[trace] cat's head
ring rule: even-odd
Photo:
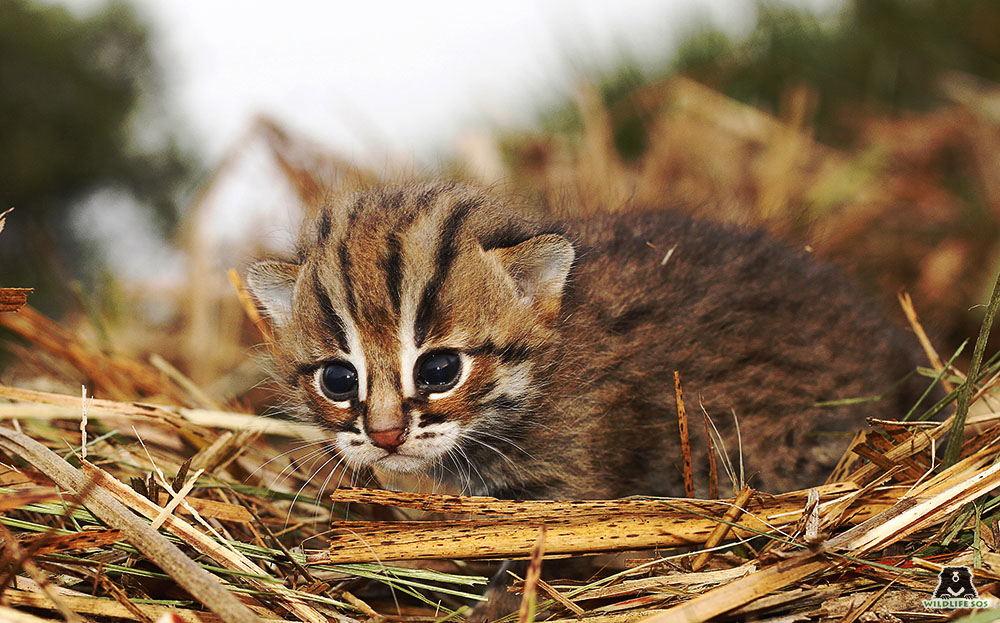
[[[475,445],[500,446],[537,399],[544,374],[540,362],[553,337],[565,285],[575,254],[570,241],[555,231],[512,214],[498,199],[480,189],[454,185],[411,185],[363,191],[327,206],[304,232],[296,262],[265,260],[250,266],[248,286],[276,329],[276,362],[298,411],[334,431],[335,446],[349,463],[405,472],[426,471],[450,454]]]

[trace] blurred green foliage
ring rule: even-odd
[[[927,109],[942,101],[938,82],[947,71],[961,71],[997,82],[1000,78],[1000,4],[996,0],[851,0],[840,14],[829,20],[778,3],[760,2],[756,28],[742,41],[728,41],[722,33],[711,28],[692,37],[680,47],[673,70],[692,77],[735,98],[770,111],[779,111],[782,95],[797,85],[806,85],[819,96],[815,122],[819,138],[835,145],[850,141],[856,129],[853,122],[864,115]]]
[[[716,27],[706,24],[683,39],[669,65],[645,70],[627,58],[595,79],[611,116],[617,149],[626,160],[634,160],[646,150],[648,134],[645,130],[649,115],[633,102],[637,90],[675,74],[687,75],[738,100],[777,114],[783,97],[791,88],[804,85],[818,96],[814,120],[817,138],[834,146],[849,146],[857,136],[857,121],[874,114],[927,109],[942,101],[938,83],[946,72],[959,71],[1000,82],[1000,3],[995,0],[850,0],[837,15],[824,16],[775,0],[762,0],[757,3],[757,22],[748,35],[735,38]],[[574,134],[582,128],[575,104],[569,102],[543,116],[544,129]]]
[[[92,16],[78,17],[62,7],[43,5],[25,0],[2,0],[0,8],[0,208],[15,207],[0,238],[0,284],[37,287],[31,303],[52,310],[69,300],[59,292],[67,277],[75,277],[82,248],[69,227],[71,208],[89,194],[105,188],[124,192],[152,210],[152,217],[165,233],[176,223],[179,192],[195,170],[191,157],[180,147],[171,124],[157,107],[160,87],[159,70],[150,51],[147,28],[127,4],[114,1]]]

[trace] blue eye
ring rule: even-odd
[[[320,385],[325,395],[332,400],[337,401],[349,400],[357,395],[358,387],[358,378],[356,370],[350,363],[343,361],[334,361],[324,364],[321,370]]]
[[[461,368],[460,358],[458,354],[452,351],[432,351],[419,359],[416,366],[416,384],[421,390],[433,393],[446,391],[454,386],[459,379]]]

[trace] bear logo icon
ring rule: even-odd
[[[972,582],[972,574],[969,568],[965,566],[949,566],[943,568],[939,574],[939,583],[933,594],[934,599],[978,599],[978,593]]]

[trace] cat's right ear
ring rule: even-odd
[[[288,324],[292,317],[292,304],[295,282],[301,266],[295,264],[273,260],[264,260],[256,262],[249,267],[247,277],[249,289],[265,313],[274,323],[279,328]]]

